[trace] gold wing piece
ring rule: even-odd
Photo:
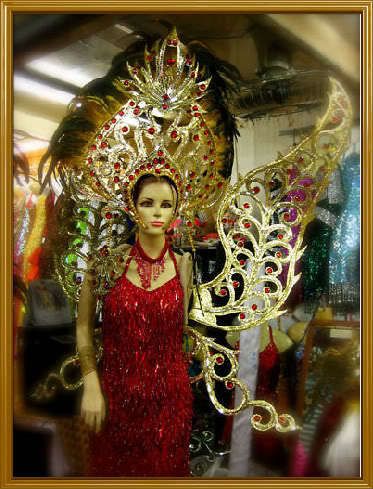
[[[316,123],[314,131],[285,156],[279,155],[278,159],[250,172],[233,186],[228,187],[217,213],[217,227],[221,243],[225,251],[225,261],[223,269],[213,280],[195,287],[193,291],[193,304],[189,318],[201,324],[227,331],[240,331],[262,324],[284,313],[281,309],[293,286],[301,276],[295,272],[295,266],[303,252],[302,243],[305,227],[312,218],[314,208],[327,186],[330,175],[337,166],[349,140],[352,116],[350,101],[340,83],[331,78],[328,105],[325,115]],[[236,359],[230,351],[214,343],[208,338],[191,329],[199,352],[203,357],[202,366],[210,397],[217,409],[226,414],[233,414],[250,405],[261,403],[264,401],[251,401],[247,388],[236,377],[238,368]],[[234,410],[224,408],[216,399],[214,388],[216,380],[229,382],[229,387],[238,386],[242,392],[242,403]],[[251,420],[255,428],[267,429],[273,426],[281,430],[294,428],[294,420],[286,415],[278,417],[271,405],[261,405],[269,412],[270,420],[264,425],[259,418]],[[231,371],[224,379],[216,376],[216,354],[230,362]],[[237,313],[239,324],[226,326],[217,324],[217,316]]]

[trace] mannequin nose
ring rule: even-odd
[[[161,209],[156,207],[154,211],[154,216],[156,217],[160,217],[161,215]]]

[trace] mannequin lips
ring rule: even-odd
[[[150,223],[153,227],[162,227],[164,224],[164,222],[159,221],[155,221]]]

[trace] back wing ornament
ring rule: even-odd
[[[295,271],[295,266],[304,251],[302,244],[305,228],[312,219],[314,208],[328,185],[329,177],[338,164],[349,142],[352,114],[349,98],[339,82],[331,77],[327,111],[322,118],[317,121],[313,132],[284,156],[280,155],[276,160],[249,172],[234,185],[227,188],[217,213],[217,230],[226,255],[223,270],[212,280],[193,289],[193,304],[189,318],[203,325],[227,331],[241,331],[264,323],[284,313],[283,306],[293,287],[300,277]],[[295,422],[290,415],[278,415],[273,407],[264,401],[252,400],[247,387],[237,377],[238,367],[237,352],[221,346],[211,338],[201,334],[193,328],[188,328],[195,340],[195,350],[202,359],[203,374],[211,400],[219,411],[226,414],[234,414],[250,406],[260,406],[266,410],[270,418],[264,422],[260,415],[254,415],[251,420],[254,427],[260,430],[266,430],[274,427],[279,431],[295,430]],[[227,389],[238,386],[242,393],[240,405],[233,409],[225,408],[216,398],[215,385],[216,381],[224,382]],[[238,325],[217,325],[217,316],[237,314]],[[216,374],[216,366],[229,361],[230,371],[224,378]],[[216,297],[221,297],[217,306]]]

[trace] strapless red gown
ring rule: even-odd
[[[183,290],[180,282],[174,253],[170,252],[175,264],[176,276],[161,286],[151,291],[147,291],[131,283],[126,277],[127,264],[125,272],[106,296],[103,313],[103,342],[104,352],[101,375],[103,389],[107,399],[108,413],[102,432],[90,436],[88,475],[97,477],[144,476],[189,476],[189,444],[192,416],[192,394],[189,382],[187,362],[182,352],[183,316]]]

